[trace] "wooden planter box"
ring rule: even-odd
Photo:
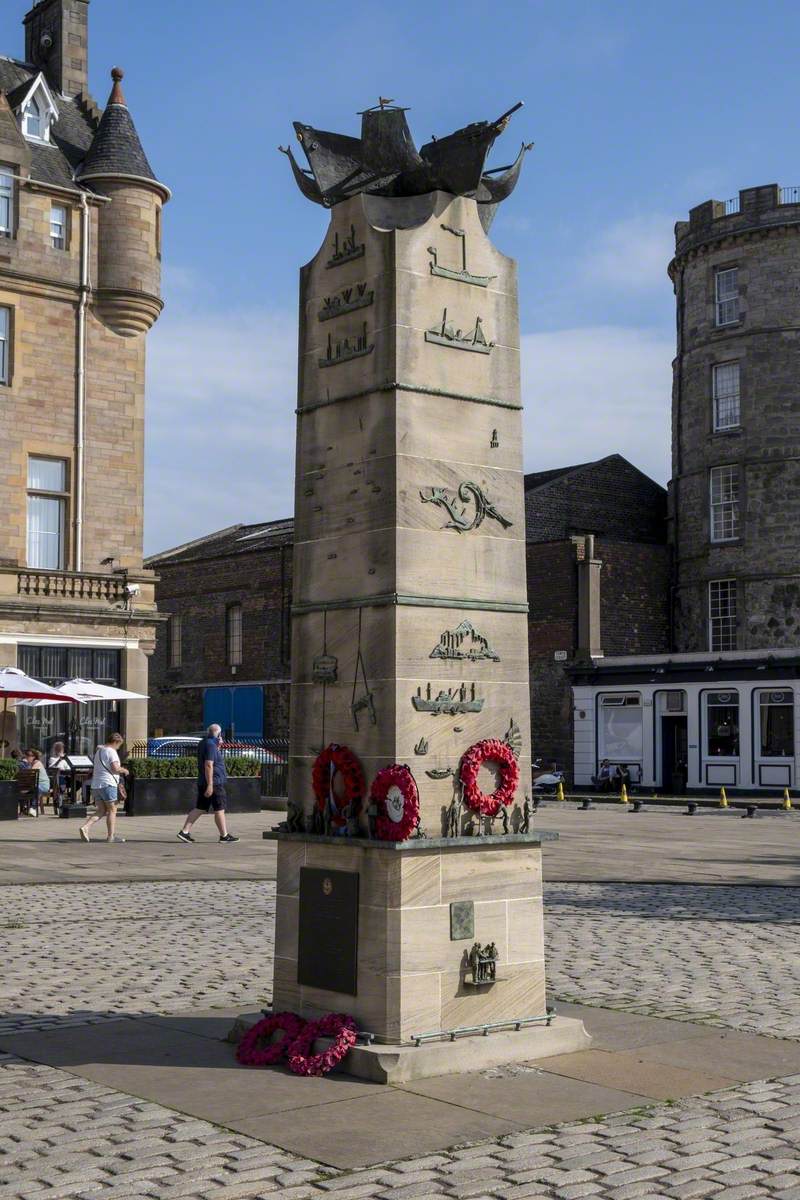
[[[197,780],[193,778],[133,778],[130,782],[126,811],[129,816],[171,815],[185,815],[195,804],[197,793]],[[226,787],[227,797],[226,811],[230,813],[261,812],[261,780],[257,777],[228,778]]]
[[[16,781],[12,780],[2,780],[0,783],[0,821],[9,821],[18,819],[19,804],[19,794]]]

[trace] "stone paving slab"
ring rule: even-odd
[[[726,1073],[724,1038],[717,1038],[715,1069],[681,1068],[663,1060],[664,1053],[686,1051],[703,1038],[688,1036],[684,1042],[670,1041],[672,1030],[661,1031],[662,1021],[649,1021],[651,1044],[634,1051],[593,1050],[396,1087],[365,1083],[337,1074],[323,1078],[301,1079],[282,1069],[248,1070],[235,1063],[235,1046],[212,1036],[208,1017],[199,1018],[203,1034],[194,1034],[189,1017],[178,1016],[179,1025],[147,1019],[1,1036],[0,1049],[93,1082],[270,1143],[332,1167],[351,1169],[386,1161],[384,1129],[392,1128],[395,1155],[441,1151],[461,1140],[475,1140],[535,1125],[647,1105],[654,1099],[674,1099],[729,1087],[736,1081]],[[746,1052],[755,1076],[770,1075],[782,1056],[772,1039],[738,1034],[730,1046],[740,1059]],[[627,1023],[640,1021],[618,1012],[605,1015],[604,1029],[614,1025],[621,1040]],[[595,1010],[586,1008],[574,1014],[592,1029]],[[800,1064],[800,1045],[787,1046]],[[647,1060],[648,1047],[663,1058]]]

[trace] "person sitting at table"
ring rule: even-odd
[[[28,815],[35,817],[39,816],[45,800],[51,789],[50,779],[45,765],[42,760],[41,751],[35,748],[29,748],[25,754],[25,767],[37,772],[37,781],[31,799]]]
[[[593,779],[594,784],[600,791],[605,792],[610,791],[612,786],[611,767],[609,760],[605,757],[600,763],[597,775]]]
[[[631,791],[631,776],[629,768],[626,763],[622,763],[617,766],[615,778],[616,787],[621,795],[624,786],[626,794]]]
[[[68,778],[69,764],[66,758],[66,750],[63,742],[57,741],[52,745],[47,764],[48,771],[56,773],[56,783],[55,790],[57,799],[60,801],[64,794],[68,789]]]

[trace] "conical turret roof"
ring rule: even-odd
[[[164,185],[159,183],[146,156],[122,91],[121,82],[125,72],[115,67],[111,72],[114,83],[109,99],[86,157],[77,174],[79,180],[89,179],[93,177],[129,177],[150,180],[163,189]]]

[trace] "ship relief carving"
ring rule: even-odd
[[[448,320],[448,311],[445,306],[441,321],[424,332],[426,342],[438,344],[450,348],[475,352],[488,355],[496,343],[487,340],[483,329],[481,316],[477,316],[473,327],[465,331]]]
[[[488,287],[488,284],[497,276],[482,276],[473,274],[467,269],[466,235],[464,230],[441,224],[442,230],[454,236],[459,242],[461,268],[450,268],[439,264],[437,247],[428,246],[428,252],[432,258],[430,265],[431,275],[438,276],[484,288]]]
[[[368,355],[374,350],[374,343],[368,342],[367,325],[365,320],[360,333],[335,337],[329,332],[325,357],[319,358],[318,363],[320,368],[331,367],[356,358]]]
[[[455,530],[461,533],[477,529],[486,518],[498,522],[505,529],[510,528],[514,523],[500,513],[483,491],[480,486],[470,481],[465,481],[459,485],[457,493],[453,494],[449,489],[435,486],[420,490],[421,503],[432,503],[445,509],[449,517],[442,528]]]
[[[374,291],[367,288],[366,282],[343,288],[338,294],[323,298],[322,307],[318,314],[318,320],[322,322],[355,310],[372,305],[374,298]]]
[[[439,642],[430,653],[429,658],[476,661],[485,660],[500,661],[500,657],[490,646],[488,640],[477,632],[469,620],[464,620],[452,631],[446,630],[441,634]]]
[[[327,269],[333,268],[349,261],[363,257],[365,250],[365,243],[356,243],[356,234],[354,225],[350,225],[350,232],[340,238],[339,231],[334,232],[333,252],[326,264]]]
[[[448,715],[453,716],[463,713],[477,713],[482,711],[485,701],[483,697],[477,697],[474,682],[469,689],[464,682],[459,687],[439,691],[437,695],[432,695],[431,686],[429,682],[424,693],[421,687],[417,689],[417,693],[411,699],[415,711],[431,713],[433,715]]]

